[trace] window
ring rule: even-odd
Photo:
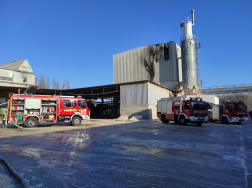
[[[86,102],[83,100],[78,100],[78,106],[84,108],[86,108]]]
[[[7,77],[0,77],[0,80],[4,80],[11,81],[14,79]]]
[[[76,107],[76,100],[72,100],[72,104],[75,109]]]
[[[244,104],[240,103],[236,104],[233,104],[234,111],[235,110],[246,110],[246,106]]]
[[[230,110],[231,110],[231,104],[227,103],[225,105],[225,109]]]
[[[175,102],[175,106],[174,104],[175,108],[178,108],[180,103],[181,102]]]
[[[69,107],[71,108],[71,104],[70,100],[63,100],[63,106],[70,108]]]
[[[207,109],[207,104],[204,102],[193,102],[191,103],[192,109],[193,110],[207,110],[208,108]]]
[[[186,109],[190,109],[190,103],[188,102],[184,102],[184,108]]]

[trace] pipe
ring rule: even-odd
[[[192,26],[194,26],[194,14],[195,10],[193,9],[191,10],[192,18]]]

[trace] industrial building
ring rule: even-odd
[[[9,91],[13,91],[13,90],[17,93],[18,89],[22,89],[26,88],[31,85],[35,85],[35,75],[27,59],[22,59],[24,60],[15,61],[10,63],[2,64],[0,66],[0,86],[2,89],[0,88],[0,103],[6,101],[10,92]],[[17,88],[16,90],[13,88]]]
[[[159,44],[140,47],[124,52],[117,54],[113,56],[113,84],[132,82],[145,80],[149,80],[155,83],[174,90],[179,89],[178,83],[182,81],[181,48],[174,42],[165,43]]]

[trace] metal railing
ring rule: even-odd
[[[192,17],[186,16],[188,17],[185,17],[183,20],[182,18],[182,23],[192,22]]]
[[[186,39],[195,39],[196,41],[196,36],[197,35],[194,34],[186,36]],[[180,38],[180,42],[182,42],[184,40],[184,36],[183,34]],[[189,37],[189,36],[193,36],[194,37]]]
[[[234,93],[241,93],[252,92],[252,83],[248,84],[243,84],[231,85],[219,86],[203,87],[200,88],[201,94],[217,94]]]

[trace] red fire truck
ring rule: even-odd
[[[71,96],[60,96],[38,95],[16,94],[12,94],[8,103],[7,117],[6,121],[10,123],[14,122],[17,124],[23,124],[25,123],[27,127],[36,127],[38,123],[59,122],[70,122],[71,126],[76,126],[80,125],[82,120],[88,120],[90,117],[90,112],[85,99],[81,98],[75,98]]]
[[[223,102],[223,104],[217,105],[212,105],[212,109],[209,109],[210,113],[209,114],[209,121],[221,121],[221,123],[225,124],[232,123],[241,124],[243,121],[247,121],[248,119],[246,108],[246,106],[241,101],[237,102],[233,102],[227,101],[229,102]]]
[[[169,123],[169,121],[174,121],[175,123],[179,123],[185,126],[188,122],[195,123],[200,126],[203,122],[207,122],[208,120],[208,110],[207,112],[208,106],[209,105],[200,98],[194,98],[196,99],[190,98],[191,99],[183,98],[165,98],[160,100],[157,103],[157,117],[164,123]]]

